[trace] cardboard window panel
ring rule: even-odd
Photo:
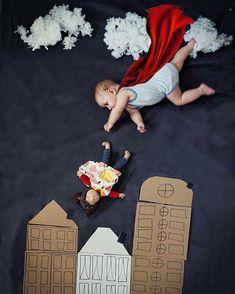
[[[174,206],[167,205],[169,207],[159,204],[155,204],[155,216],[145,214],[143,219],[143,214],[139,215],[139,211],[144,211],[143,208],[149,204],[140,201],[137,205],[134,240],[133,247],[133,255],[147,255],[152,256],[157,253],[163,257],[175,256],[176,255],[181,259],[187,259],[187,253],[189,233],[191,213],[191,208],[185,207],[181,209],[177,209],[177,213],[176,215]],[[173,208],[174,214],[170,213]],[[178,218],[179,214],[181,218]]]
[[[53,278],[52,283],[53,286],[57,286],[57,284],[62,285],[60,286],[64,289],[65,286],[72,286],[76,284],[76,263],[77,257],[74,253],[74,255],[70,255],[64,254],[63,255],[53,254],[52,257],[52,261],[53,265],[52,267],[52,271],[54,274]],[[69,263],[69,267],[68,269],[68,265]]]
[[[44,227],[38,228],[38,225],[28,225],[27,242],[27,250],[46,251],[52,251],[76,252],[77,248],[77,229],[73,229],[73,230],[65,228],[63,229],[51,226],[47,226],[46,230]]]
[[[24,293],[40,293],[42,285],[44,288],[43,292],[49,291],[50,287],[50,266],[51,258],[50,254],[40,253],[35,254],[37,253],[26,252],[25,255],[25,266],[26,264],[24,281],[25,285],[24,289],[25,289]]]

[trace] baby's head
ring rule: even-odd
[[[95,210],[100,199],[100,197],[98,193],[93,189],[86,189],[84,192],[76,194],[75,196],[75,200],[76,204],[80,204],[84,209],[86,213],[87,216],[89,216],[94,213]]]
[[[118,92],[119,86],[120,85],[113,80],[107,79],[105,80],[103,80],[97,83],[95,89],[95,99],[97,103],[100,107],[106,107],[110,110],[115,106],[116,102],[116,97]]]

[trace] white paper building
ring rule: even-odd
[[[77,294],[129,294],[130,292],[131,257],[123,245],[117,241],[119,239],[111,229],[99,227],[90,238],[78,254],[77,283]]]

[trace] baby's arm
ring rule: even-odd
[[[105,131],[109,132],[114,125],[120,117],[124,110],[127,104],[129,99],[129,95],[125,94],[125,92],[121,92],[117,94],[116,104],[115,105],[111,111],[109,117],[108,121],[107,122],[104,126]]]
[[[115,191],[111,191],[108,196],[108,197],[113,198],[124,198],[125,196],[125,194],[123,193],[117,192]]]
[[[140,133],[144,133],[146,131],[144,121],[143,123],[143,119],[141,115],[141,114],[138,109],[134,108],[127,108],[127,112],[128,111],[133,122],[137,125],[137,129]]]

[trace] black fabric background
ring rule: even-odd
[[[184,293],[235,293],[235,229],[234,156],[235,138],[234,134],[235,120],[235,81],[234,77],[235,61],[234,43],[211,54],[199,54],[198,58],[188,60],[180,76],[181,88],[186,89],[197,86],[203,81],[214,87],[218,93],[212,97],[204,97],[193,104],[178,108],[166,100],[154,106],[142,110],[142,114],[146,122],[147,132],[143,134],[138,133],[126,114],[109,135],[102,130],[109,112],[100,108],[94,103],[93,92],[95,83],[103,78],[112,77],[120,81],[122,76],[132,61],[132,57],[124,57],[117,60],[112,57],[103,40],[104,28],[108,17],[122,17],[129,11],[145,16],[144,9],[164,3],[179,4],[186,14],[196,19],[200,15],[206,16],[216,22],[219,32],[235,34],[235,1],[210,0],[212,1],[193,0],[187,1],[133,0],[125,1],[111,0],[83,1],[35,0],[1,0],[0,108],[0,243],[1,247],[0,264],[0,293],[22,293],[23,268],[27,222],[51,200],[55,200],[67,211],[73,211],[73,218],[79,226],[79,251],[98,226],[108,226],[118,235],[122,232],[129,234],[125,247],[131,254],[136,204],[138,200],[140,186],[145,179],[154,175],[177,178],[193,183],[194,194],[188,259],[185,264]],[[126,193],[126,200],[117,200],[105,199],[92,217],[86,218],[81,208],[74,205],[71,199],[75,193],[82,190],[83,186],[76,176],[77,167],[87,160],[100,160],[102,153],[101,142],[106,139],[111,141],[113,148],[113,161],[126,149],[130,149],[133,155],[121,178],[117,189]],[[63,50],[61,44],[32,52],[13,31],[21,24],[28,28],[39,15],[45,15],[55,4],[59,5],[70,3],[70,8],[81,7],[94,28],[92,38],[86,37],[80,38],[76,47],[69,51]]]

